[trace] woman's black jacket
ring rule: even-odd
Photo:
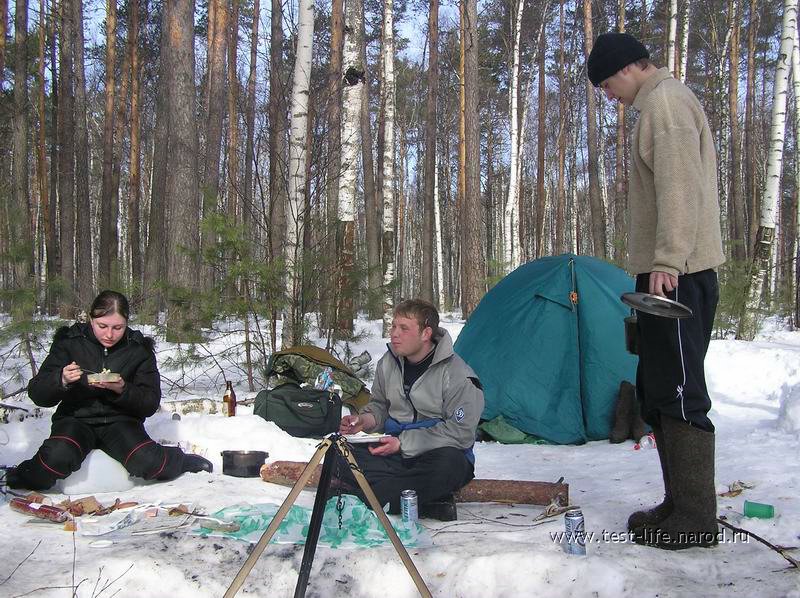
[[[62,327],[56,333],[49,353],[36,376],[31,379],[28,386],[28,394],[35,404],[42,407],[58,406],[52,420],[64,417],[77,417],[89,423],[109,423],[115,421],[135,419],[141,421],[155,413],[159,406],[161,396],[160,377],[156,363],[153,340],[142,335],[139,331],[128,328],[118,343],[107,349],[96,339],[89,324],[77,323],[69,327]],[[65,387],[61,384],[62,369],[74,360],[82,369],[99,372],[105,369],[119,373],[125,381],[124,391],[119,395],[110,390],[89,386],[85,372],[78,381]]]

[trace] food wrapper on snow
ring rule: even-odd
[[[90,374],[87,375],[87,379],[89,384],[93,384],[103,382],[117,382],[121,380],[121,377],[119,373],[112,372],[107,369],[103,369],[100,373]]]

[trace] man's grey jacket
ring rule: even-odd
[[[402,431],[399,435],[402,457],[410,458],[440,447],[452,447],[464,450],[469,449],[474,444],[476,431],[484,406],[484,395],[476,374],[464,360],[454,352],[452,339],[445,329],[439,327],[434,337],[436,344],[433,360],[429,367],[415,382],[406,397],[403,381],[403,359],[395,354],[391,347],[378,363],[370,401],[361,412],[373,414],[377,425],[367,432],[383,431],[386,418],[390,417],[403,424],[428,420],[441,420],[433,426]]]

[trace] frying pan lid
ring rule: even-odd
[[[658,316],[670,318],[689,318],[693,316],[692,310],[688,307],[676,301],[652,294],[639,292],[628,292],[621,295],[621,300],[627,305],[638,311]]]

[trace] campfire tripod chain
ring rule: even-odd
[[[305,596],[309,576],[320,532],[327,494],[331,481],[331,475],[337,452],[348,462],[358,485],[375,513],[416,586],[418,591],[423,598],[432,598],[432,595],[393,528],[368,482],[350,452],[345,439],[338,434],[333,434],[323,440],[250,554],[230,585],[223,598],[233,598],[241,587],[298,496],[312,476],[318,464],[325,458],[318,486],[294,597],[301,598]]]

